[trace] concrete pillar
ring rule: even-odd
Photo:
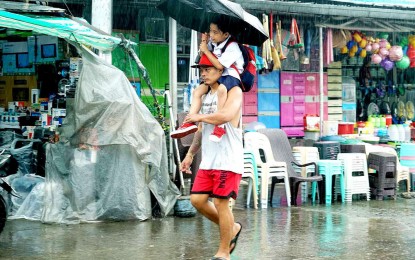
[[[93,26],[109,34],[113,33],[112,32],[112,25],[113,5],[112,0],[92,0],[92,4],[91,23]],[[110,64],[112,64],[112,56],[110,52],[104,53],[100,51],[99,56],[103,58],[105,60]]]
[[[170,58],[169,79],[170,91],[173,111],[175,118],[178,110],[177,105],[177,24],[175,19],[169,18],[169,54]]]

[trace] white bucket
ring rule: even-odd
[[[323,121],[323,136],[327,136],[338,135],[338,121]]]

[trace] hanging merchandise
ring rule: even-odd
[[[286,56],[284,55],[282,43],[281,34],[281,21],[280,19],[276,25],[277,39],[277,49],[279,54],[279,58],[281,62],[282,61],[286,59]]]
[[[324,43],[324,65],[326,66],[333,62],[334,61],[333,48],[333,40],[332,29],[330,28],[328,29],[327,30],[326,35]],[[355,45],[352,48],[358,47]],[[356,48],[356,52],[352,52],[354,53],[358,52]]]
[[[271,51],[271,55],[273,62],[273,70],[277,70],[281,69],[281,61],[280,61],[277,49],[275,47],[273,39],[273,16],[271,12],[270,15],[270,33],[269,31],[270,39]]]
[[[307,29],[306,32],[305,43],[305,47],[303,51],[301,52],[300,57],[300,63],[304,65],[306,65],[310,64],[310,57],[309,59],[311,52],[311,33],[310,29]],[[302,31],[304,31],[303,29]]]
[[[292,18],[290,34],[289,47],[297,49],[305,47],[301,40],[301,37],[300,32],[298,28],[297,22],[295,18]]]
[[[414,105],[412,101],[407,101],[407,103],[405,105],[407,117],[407,121],[408,120],[412,121],[414,119],[415,115],[415,110]]]
[[[350,41],[350,35],[348,36],[345,31],[346,30],[338,29],[333,29],[332,33],[333,43],[333,48],[339,48],[341,49],[345,47],[348,41],[349,39]]]
[[[270,39],[268,38],[262,45],[262,56],[264,63],[264,67],[265,69],[269,69],[269,65],[268,65],[271,61],[271,50]],[[263,19],[262,19],[264,31],[268,34],[269,34],[269,27],[268,16],[265,14],[263,14]]]

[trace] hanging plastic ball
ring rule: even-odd
[[[372,51],[372,44],[367,44],[365,48],[366,51],[368,52]]]
[[[408,45],[408,38],[407,37],[403,37],[400,42],[399,45],[403,47],[407,45]]]
[[[394,66],[394,62],[389,59],[390,58],[386,58],[382,60],[380,64],[386,71],[390,71],[393,67]]]
[[[347,54],[348,53],[348,49],[347,46],[343,46],[340,51],[341,54]]]
[[[354,52],[350,51],[348,55],[350,56],[348,57],[354,57],[356,54],[356,52]]]
[[[408,45],[404,45],[406,46],[403,46],[403,55],[407,55],[408,47]]]
[[[379,50],[379,54],[383,57],[381,58],[384,58],[389,55],[389,51],[385,48],[380,48]]]
[[[411,46],[409,46],[407,51],[407,55],[411,60],[411,62],[414,58],[415,60],[415,48]]]
[[[396,46],[392,46],[389,50],[389,56],[390,60],[394,61],[398,61],[402,59],[403,55],[402,47],[398,45],[394,45]]]
[[[377,54],[373,54],[371,57],[371,61],[373,64],[377,64],[381,63],[382,59],[382,58],[381,56]]]
[[[385,32],[383,32],[379,34],[379,38],[387,40],[389,36],[389,34]]]
[[[385,39],[381,39],[379,43],[380,48],[386,48],[388,43]]]
[[[395,63],[397,68],[402,69],[406,69],[408,68],[410,64],[410,60],[408,56],[403,56],[401,60],[400,60]]]
[[[362,38],[358,32],[355,32],[353,35],[353,39],[358,43],[360,43],[362,39]]]
[[[355,42],[354,41],[350,41],[346,43],[348,44],[346,45],[349,50],[355,45]]]
[[[367,44],[367,40],[364,38],[360,41],[359,45],[361,48],[365,48]]]
[[[358,50],[358,46],[356,45],[354,45],[351,49],[350,51],[356,53]]]
[[[410,60],[410,68],[415,68],[415,60]]]
[[[365,58],[367,55],[366,49],[362,49],[359,55],[360,57]]]
[[[376,51],[380,48],[379,43],[376,42],[372,44],[372,51]]]

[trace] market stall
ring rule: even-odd
[[[163,216],[169,213],[180,193],[176,187],[170,180],[168,169],[166,145],[162,118],[156,119],[138,97],[135,90],[123,72],[98,58],[90,49],[110,51],[119,46],[123,46],[136,62],[144,80],[151,86],[150,78],[141,62],[129,47],[135,43],[98,32],[84,21],[55,14],[31,15],[18,14],[0,10],[0,27],[7,32],[24,32],[26,37],[15,43],[7,40],[3,42],[3,61],[5,56],[16,60],[6,63],[7,68],[3,68],[3,77],[21,77],[22,73],[27,73],[26,77],[35,75],[40,65],[48,64],[54,67],[57,59],[65,59],[77,52],[76,59],[68,61],[59,68],[59,88],[55,97],[48,96],[43,104],[42,99],[43,86],[35,83],[24,91],[32,91],[19,101],[14,99],[19,95],[14,94],[16,88],[16,78],[10,84],[12,100],[7,100],[3,117],[12,118],[19,117],[19,120],[7,120],[7,122],[16,121],[18,129],[51,129],[51,137],[45,145],[46,167],[46,176],[41,186],[27,185],[34,179],[20,171],[5,178],[15,189],[25,195],[18,203],[19,207],[11,207],[16,218],[22,217],[50,223],[76,223],[90,221],[115,219],[119,220],[132,219],[146,220],[152,216],[153,204],[150,198],[153,194]],[[45,133],[27,130],[26,138],[42,138]],[[19,113],[23,111],[29,118],[34,117],[42,118],[41,125],[37,125],[38,120],[20,120]],[[54,8],[45,7],[46,10],[60,12]],[[5,129],[9,129],[11,125],[2,123]],[[29,190],[20,190],[31,186],[33,193]],[[25,66],[19,66],[24,61],[29,64]],[[63,39],[75,47],[70,47]],[[5,53],[4,45],[9,46]]]

